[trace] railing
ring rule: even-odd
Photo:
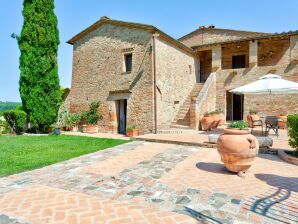
[[[199,129],[199,124],[202,117],[206,112],[215,110],[216,104],[216,72],[212,72],[214,73],[211,73],[206,81],[197,97],[193,97],[191,100],[190,113],[190,127],[197,130]]]

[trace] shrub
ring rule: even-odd
[[[223,110],[221,109],[216,109],[216,110],[208,112],[207,111],[204,115],[206,116],[211,115],[209,116],[216,115],[223,113]]]
[[[5,134],[9,133],[9,130],[7,121],[2,117],[1,116],[0,114],[0,136],[1,134]]]
[[[254,115],[257,114],[257,110],[255,109],[250,109],[249,112],[250,115]]]
[[[128,125],[126,128],[126,130],[132,130],[136,129],[136,126],[134,125]]]
[[[92,102],[90,105],[89,111],[82,114],[82,119],[86,121],[89,124],[93,125],[97,124],[97,123],[101,117],[100,113],[98,111],[99,105],[100,107],[100,102]]]
[[[4,117],[7,122],[9,127],[13,132],[17,134],[21,134],[24,130],[26,124],[26,120],[27,116],[25,112],[21,110],[12,110],[4,112]]]
[[[288,115],[287,118],[288,133],[290,138],[289,141],[289,145],[296,149],[296,155],[298,152],[298,114],[290,114],[292,115]]]
[[[228,128],[232,128],[243,129],[247,129],[248,127],[248,126],[247,122],[243,121],[235,121],[237,122],[233,122],[228,125]]]
[[[57,122],[52,125],[53,128],[61,128],[65,126],[66,126],[67,120],[67,118],[69,114],[68,110],[64,105],[59,108]]]
[[[67,114],[65,124],[66,122],[66,127],[70,129],[71,127],[76,126],[78,125],[80,121],[82,116],[80,115],[82,114]]]

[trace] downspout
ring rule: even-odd
[[[152,36],[152,41],[153,65],[153,83],[154,101],[154,133],[157,134],[157,92],[156,75],[156,39],[159,35],[158,33],[154,33]]]

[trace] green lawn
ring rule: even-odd
[[[128,142],[124,140],[106,139],[102,139],[89,137],[73,136],[53,136],[0,136],[0,177],[10,175],[16,173],[41,167],[69,159],[75,157],[94,152]]]

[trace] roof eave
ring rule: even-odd
[[[194,50],[201,49],[199,48],[204,48],[209,46],[220,45],[233,43],[242,42],[253,40],[271,39],[272,38],[280,38],[289,36],[298,35],[298,30],[296,31],[285,33],[273,34],[258,36],[254,37],[242,38],[234,40],[225,41],[221,42],[217,42],[208,44],[192,46],[191,48]]]
[[[111,24],[124,26],[128,27],[132,27],[147,30],[152,30],[157,29],[153,26],[144,24],[134,23],[125,22],[116,20],[108,19],[101,19],[96,22],[79,33],[66,42],[72,45],[77,41],[82,38],[89,33],[95,30],[99,27],[104,24]]]

